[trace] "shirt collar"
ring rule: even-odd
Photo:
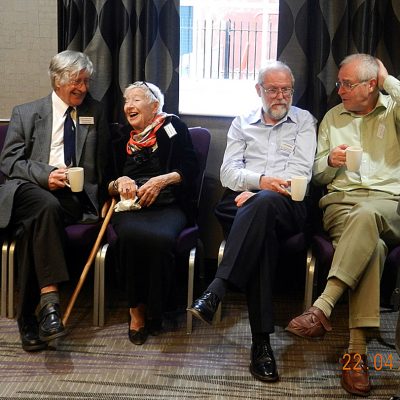
[[[265,124],[265,123],[262,116],[262,107],[261,107],[257,109],[249,116],[249,123],[252,124],[262,123]],[[274,126],[278,125],[285,122],[290,122],[297,123],[297,119],[295,113],[293,109],[293,106],[291,106],[287,115],[279,121]]]
[[[53,112],[56,116],[60,117],[64,116],[67,109],[68,109],[69,105],[67,104],[53,91],[52,94],[52,100]]]

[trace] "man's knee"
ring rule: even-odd
[[[354,221],[358,224],[362,224],[368,226],[378,226],[378,229],[381,224],[381,220],[379,216],[380,215],[377,209],[372,205],[366,202],[362,202],[355,205],[351,210],[348,215],[348,220]]]

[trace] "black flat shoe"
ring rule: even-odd
[[[220,300],[217,295],[209,291],[205,291],[199,298],[194,301],[191,307],[186,310],[191,312],[193,316],[211,325],[215,313],[216,313]]]
[[[43,350],[47,348],[47,342],[40,340],[38,330],[39,332],[38,323],[35,315],[29,315],[18,318],[18,324],[20,335],[22,347],[25,351],[30,352]]]
[[[259,343],[253,343],[251,350],[251,363],[249,368],[251,373],[255,378],[264,382],[276,382],[279,378],[276,363],[271,346],[268,342],[261,342]]]
[[[39,339],[46,342],[67,335],[61,319],[61,315],[59,305],[52,303],[48,303],[40,310],[39,315]]]
[[[161,334],[163,330],[162,325],[162,320],[160,319],[148,319],[145,326],[146,328],[148,333],[152,336],[157,336]]]
[[[146,328],[145,327],[141,327],[139,330],[135,330],[129,329],[128,334],[129,339],[133,344],[137,345],[141,345],[145,343],[148,337],[148,332]]]

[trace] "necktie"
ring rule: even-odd
[[[64,160],[67,167],[74,165],[76,165],[75,156],[75,126],[72,118],[70,113],[75,109],[72,107],[68,107],[64,124]]]

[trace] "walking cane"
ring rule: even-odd
[[[65,326],[69,317],[69,316],[82,287],[88,273],[93,262],[102,240],[109,222],[113,213],[116,201],[114,197],[113,197],[109,208],[105,217],[98,235],[87,261],[84,267],[77,285],[72,295],[65,312],[62,321]]]

